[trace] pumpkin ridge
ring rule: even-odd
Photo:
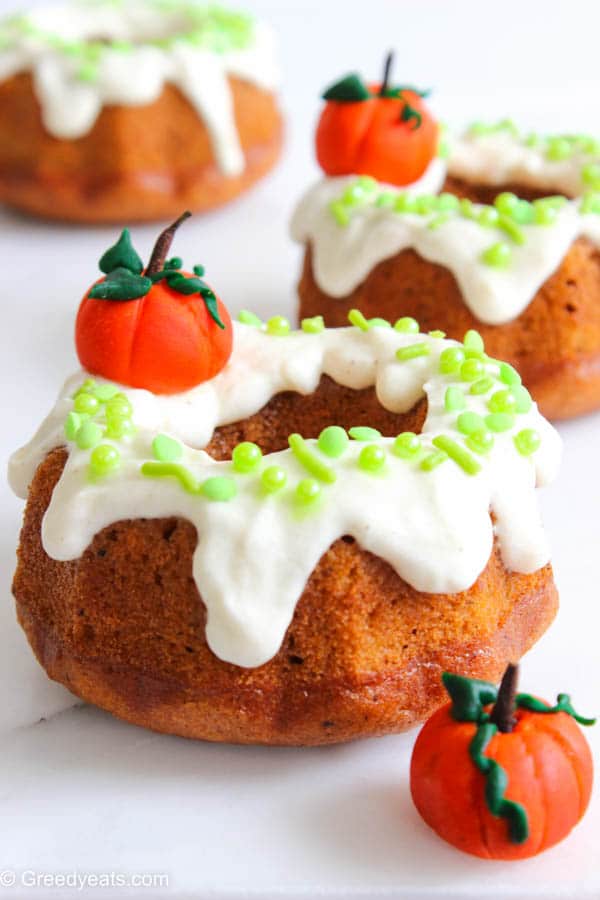
[[[130,376],[131,374],[136,342],[139,334],[139,326],[143,311],[146,299],[148,294],[138,299],[135,317],[131,331],[131,340],[128,357],[128,363],[127,370]]]
[[[517,732],[519,737],[522,742],[525,753],[531,760],[534,772],[534,779],[538,786],[541,793],[541,802],[540,806],[543,819],[543,827],[541,831],[541,837],[534,852],[536,854],[547,846],[547,835],[549,823],[548,816],[546,810],[551,807],[547,794],[544,778],[538,768],[537,759],[534,751],[531,747],[526,738],[528,731],[525,729]],[[528,811],[528,819],[531,815]]]
[[[573,771],[579,795],[579,812],[580,818],[584,814],[587,804],[585,801],[585,790],[581,778],[579,769],[575,762],[574,757],[573,749],[569,741],[563,738],[562,733],[552,728],[542,727],[553,724],[547,720],[538,725],[539,729],[552,741],[557,745],[569,761],[569,763]]]

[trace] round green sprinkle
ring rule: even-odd
[[[351,324],[363,331],[368,331],[369,327],[369,323],[364,316],[360,311],[356,309],[351,309],[348,314],[348,319]]]
[[[405,316],[398,319],[394,325],[394,329],[402,333],[409,333],[414,334],[419,333],[419,323],[412,317]]]
[[[515,410],[517,402],[513,393],[509,389],[496,391],[488,401],[488,409],[493,413],[513,413]]]
[[[205,480],[201,486],[201,492],[209,501],[224,502],[229,501],[235,497],[237,493],[237,486],[233,479],[226,476],[215,476]]]
[[[376,473],[381,471],[385,465],[386,459],[385,451],[379,446],[375,444],[371,444],[364,447],[361,451],[358,458],[358,466],[363,470],[370,473]]]
[[[399,213],[417,213],[417,205],[416,198],[406,193],[401,193],[396,196],[394,207],[394,210]]]
[[[569,158],[573,152],[573,148],[569,140],[561,137],[551,137],[548,142],[545,156],[548,161],[560,161]]]
[[[252,312],[244,309],[239,312],[238,317],[238,321],[243,324],[251,326],[260,327],[262,326],[262,321],[257,315]]]
[[[494,380],[491,376],[487,375],[482,378],[477,380],[471,385],[470,392],[473,395],[481,395],[488,392],[494,385]]]
[[[511,429],[514,427],[515,419],[514,415],[507,413],[491,413],[485,417],[485,425],[493,432],[500,433]]]
[[[433,195],[424,194],[416,197],[415,200],[416,212],[421,215],[426,215],[434,211],[437,205],[437,197]]]
[[[274,336],[287,336],[290,332],[290,324],[286,317],[280,316],[273,316],[267,322],[267,333]]]
[[[119,390],[117,386],[109,383],[105,383],[97,385],[93,392],[95,397],[100,403],[104,403],[108,401],[118,394]]]
[[[510,246],[505,242],[497,242],[484,250],[481,256],[481,260],[487,265],[498,268],[502,268],[507,266],[511,263],[512,253]]]
[[[242,442],[233,449],[232,456],[232,462],[234,470],[240,473],[249,473],[255,470],[260,463],[262,458],[262,452],[259,446],[251,442]]]
[[[499,213],[497,209],[491,206],[484,206],[479,213],[477,217],[477,222],[484,227],[496,227],[499,217]]]
[[[132,435],[135,431],[133,424],[129,418],[116,418],[108,421],[106,428],[106,437],[116,440],[120,440],[128,436]]]
[[[458,416],[457,421],[457,429],[463,434],[467,435],[484,429],[484,422],[482,417],[476,413],[469,411],[465,411]]]
[[[342,427],[333,425],[329,426],[322,430],[319,436],[317,444],[320,451],[327,456],[331,458],[338,458],[344,453],[347,448],[349,441],[348,435]]]
[[[454,195],[449,193],[441,193],[437,199],[437,207],[440,212],[453,211],[458,210],[460,206],[459,198]]]
[[[558,213],[558,210],[554,207],[545,203],[543,199],[538,199],[533,202],[534,221],[537,226],[548,226],[553,225],[556,221]]]
[[[515,411],[520,414],[525,414],[532,408],[532,400],[529,391],[522,385],[513,385],[509,388],[515,400]]]
[[[321,493],[321,488],[319,484],[316,480],[309,478],[300,481],[297,485],[295,493],[297,501],[304,505],[308,505],[316,501],[319,497]]]
[[[91,415],[95,414],[99,408],[99,403],[95,396],[89,393],[78,393],[74,399],[73,407],[75,412]]]
[[[410,459],[415,457],[419,452],[421,448],[421,442],[418,436],[412,432],[403,432],[396,437],[391,451],[397,456],[403,459]]]
[[[535,214],[533,204],[524,199],[520,199],[513,209],[512,216],[513,220],[519,224],[530,224],[534,222]]]
[[[539,447],[541,443],[541,439],[539,433],[533,429],[523,429],[514,437],[514,441],[516,448],[521,455],[528,456],[534,453]]]
[[[383,318],[375,317],[368,320],[369,328],[376,327],[382,327],[391,328],[391,323]]]
[[[79,395],[83,393],[90,393],[94,394],[97,386],[97,382],[93,379],[88,378],[82,383],[73,396],[73,399]]]
[[[476,358],[465,359],[460,368],[460,374],[461,380],[469,382],[478,380],[485,372],[484,364]]]
[[[465,359],[465,353],[462,347],[451,347],[442,351],[440,355],[439,371],[443,374],[456,374],[460,370],[461,366]]]
[[[494,199],[494,206],[498,211],[500,213],[511,217],[519,202],[519,198],[513,192],[502,192]]]
[[[78,447],[83,450],[91,448],[95,446],[101,441],[103,434],[102,428],[96,423],[90,420],[86,420],[81,425],[77,432],[75,439]]]
[[[517,385],[521,384],[521,377],[517,371],[509,364],[503,361],[500,365],[500,377],[501,381],[508,385]]]
[[[465,438],[466,445],[473,451],[478,454],[483,455],[489,452],[492,448],[494,444],[494,439],[492,434],[486,429],[485,428],[473,432]]]
[[[600,190],[600,164],[595,163],[591,163],[582,167],[581,172],[581,178],[584,184],[594,190]]]
[[[394,206],[396,198],[395,194],[391,192],[382,192],[378,197],[376,201],[375,205],[380,208],[389,208]]]
[[[421,342],[398,348],[395,355],[397,360],[401,362],[408,361],[416,358],[428,356],[430,353],[430,345],[424,342]]]
[[[285,485],[287,481],[287,475],[282,467],[274,465],[266,468],[261,475],[261,481],[263,489],[268,493],[274,493],[282,489]]]
[[[105,411],[107,419],[112,419],[127,418],[131,417],[133,410],[132,406],[128,398],[123,393],[117,393],[112,399],[107,402]]]
[[[319,315],[311,318],[306,318],[301,321],[301,328],[304,333],[314,334],[321,333],[325,328],[323,316]]]
[[[159,434],[154,439],[152,443],[152,448],[153,454],[156,460],[166,462],[174,462],[181,458],[183,450],[181,443],[177,440],[165,434]]]
[[[446,390],[444,400],[444,404],[446,412],[454,412],[465,408],[466,404],[466,399],[462,390],[455,386],[449,386]]]
[[[75,412],[70,412],[66,418],[64,426],[64,432],[67,439],[71,441],[75,440],[78,431],[82,423],[81,415]]]
[[[90,455],[90,460],[89,467],[92,475],[101,477],[105,476],[119,467],[121,459],[118,449],[111,445],[107,444],[101,444],[93,449]]]
[[[350,428],[348,433],[351,438],[356,441],[361,442],[376,441],[381,439],[382,435],[378,430],[367,426],[355,426]]]
[[[470,200],[465,198],[459,200],[460,213],[463,217],[469,219],[473,219],[477,217],[476,215],[474,203]]]
[[[479,333],[473,329],[469,329],[464,336],[463,344],[466,349],[475,351],[479,353],[483,353],[485,348],[483,339]]]

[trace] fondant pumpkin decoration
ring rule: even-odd
[[[495,859],[518,859],[533,856],[562,840],[584,815],[591,794],[593,765],[589,746],[577,724],[592,725],[594,720],[582,718],[572,708],[568,694],[560,694],[554,707],[528,694],[516,693],[517,666],[509,665],[498,691],[493,684],[445,673],[443,681],[452,701],[434,714],[420,732],[413,751],[410,782],[413,800],[421,816],[442,838],[461,850],[480,857]]]
[[[76,320],[76,349],[82,366],[89,372],[131,387],[142,388],[158,394],[170,394],[185,391],[213,377],[225,366],[232,349],[232,323],[227,310],[203,279],[204,267],[195,266],[193,273],[183,272],[180,258],[166,259],[176,230],[191,213],[185,213],[159,236],[146,270],[132,245],[128,229],[123,231],[118,242],[102,256],[99,266],[106,277],[95,283],[82,300]]]
[[[368,175],[381,181],[400,186],[409,184],[419,179],[437,153],[438,139],[438,126],[422,101],[426,93],[409,86],[391,86],[389,82],[393,57],[390,53],[386,60],[382,84],[366,85],[358,75],[352,73],[331,86],[323,95],[326,104],[319,121],[316,134],[316,149],[318,162],[327,175],[338,176],[347,174]]]

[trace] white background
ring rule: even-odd
[[[298,897],[361,898],[499,897],[597,900],[600,896],[600,812],[598,800],[570,840],[536,860],[518,864],[492,864],[465,857],[438,841],[418,819],[408,797],[406,775],[414,734],[324,749],[290,750],[201,745],[141,731],[88,707],[63,711],[72,702],[64,690],[45,681],[14,622],[10,584],[22,506],[1,483],[0,488],[0,822],[0,869],[16,869],[17,886],[4,890],[7,897],[23,896],[20,871],[166,872],[171,888],[143,894],[184,898]],[[282,100],[287,115],[287,146],[282,166],[252,193],[226,209],[185,225],[174,250],[189,261],[205,263],[208,277],[233,312],[245,306],[265,315],[292,312],[300,254],[287,237],[287,221],[296,198],[317,174],[312,155],[312,134],[322,88],[352,68],[376,79],[386,49],[397,49],[396,78],[434,89],[433,103],[440,117],[452,123],[510,115],[529,128],[600,132],[598,45],[600,7],[594,0],[565,2],[434,0],[265,1],[248,4],[277,26],[283,47],[284,77]],[[0,211],[1,378],[5,402],[1,430],[2,461],[29,436],[52,403],[61,381],[76,365],[72,339],[73,318],[80,296],[96,275],[96,262],[117,231],[45,224]],[[562,476],[540,499],[552,542],[562,607],[555,625],[522,664],[523,687],[549,698],[568,689],[583,713],[600,712],[598,642],[598,540],[600,416],[560,427],[567,446]],[[140,227],[133,234],[140,251],[149,252],[158,228]],[[69,897],[70,891],[39,888],[29,895]],[[89,895],[127,897],[126,889],[89,891]],[[600,759],[599,727],[588,734]],[[12,11],[14,5],[0,0],[0,13]]]

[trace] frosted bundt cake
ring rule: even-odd
[[[486,355],[481,338],[471,330],[460,344],[438,333],[420,334],[413,319],[367,321],[354,310],[349,327],[328,330],[320,317],[305,319],[297,332],[279,315],[264,323],[247,311],[234,326],[197,266],[192,274],[181,271],[181,259],[165,260],[172,229],[162,236],[146,269],[134,251],[127,231],[100,262],[105,275],[85,296],[77,319],[77,347],[88,368],[68,378],[55,407],[31,442],[10,460],[11,484],[27,501],[14,585],[19,619],[45,671],[79,696],[127,720],[160,731],[209,740],[275,744],[318,744],[403,730],[422,720],[444,700],[439,673],[448,670],[495,680],[508,660],[518,659],[546,629],[555,614],[557,599],[534,491],[555,476],[561,450],[556,432],[539,414],[513,368]],[[189,343],[195,341],[200,368]]]
[[[247,15],[218,7],[179,0],[166,4],[156,0],[134,0],[121,4],[76,0],[68,5],[38,9],[0,24],[0,200],[38,216],[84,222],[150,220],[174,216],[183,208],[205,210],[232,199],[266,173],[279,157],[283,126],[274,93],[278,79],[271,31]]]

